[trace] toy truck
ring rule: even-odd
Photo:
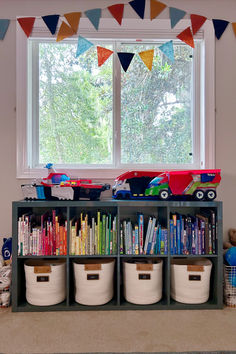
[[[116,182],[112,189],[114,199],[156,199],[167,200],[171,197],[190,197],[195,200],[206,200],[211,201],[216,198],[216,189],[221,180],[221,170],[217,169],[213,169],[211,170],[196,170],[174,171],[167,171],[163,172],[157,171],[133,171],[125,173],[116,178],[115,182]]]

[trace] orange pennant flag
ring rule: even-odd
[[[70,25],[73,30],[75,34],[77,33],[80,19],[81,15],[81,12],[73,12],[65,14],[64,15],[64,16]]]
[[[63,21],[59,29],[56,41],[58,42],[73,35],[74,35],[74,33],[73,29],[69,26]]]
[[[34,25],[35,19],[35,17],[27,17],[25,18],[19,18],[17,19],[20,25],[25,33],[27,37],[29,37],[32,31]]]
[[[191,28],[189,27],[187,28],[178,35],[177,34],[177,38],[184,42],[193,48],[195,47],[194,44],[193,36],[191,30]]]
[[[124,8],[124,4],[117,4],[115,5],[109,6],[108,9],[112,15],[117,21],[121,26],[122,21]]]
[[[98,65],[99,66],[103,65],[106,60],[113,54],[113,51],[99,46],[97,46]]]
[[[150,16],[151,20],[152,20],[158,16],[166,7],[166,5],[156,0],[151,0],[150,3]]]
[[[205,22],[207,19],[206,17],[198,15],[192,14],[191,13],[190,18],[191,18],[192,30],[193,35],[195,35]]]
[[[154,49],[150,49],[152,50],[148,50],[141,52],[139,52],[139,55],[144,63],[151,72],[152,68],[154,53]]]
[[[232,26],[234,31],[235,37],[236,35],[236,22],[235,22],[233,24],[232,22]]]

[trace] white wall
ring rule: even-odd
[[[103,8],[116,3],[128,3],[128,1],[110,0],[50,0],[0,0],[0,17],[13,19],[4,40],[0,42],[0,152],[0,164],[1,168],[0,179],[0,193],[1,197],[0,210],[0,235],[11,236],[11,201],[22,199],[20,187],[22,181],[16,179],[16,62],[16,49],[15,20],[16,16],[37,16],[76,11],[82,11],[98,7]],[[224,233],[226,238],[227,230],[231,227],[236,227],[235,205],[236,201],[236,166],[235,162],[236,152],[236,141],[235,137],[236,127],[236,119],[235,115],[236,109],[235,85],[236,81],[236,40],[230,24],[221,39],[216,41],[216,168],[222,168],[222,183],[218,190],[218,198],[224,202]],[[162,0],[166,5],[185,10],[188,14],[193,13],[203,15],[209,18],[218,18],[236,22],[236,0]],[[125,6],[124,17],[137,17],[130,6]],[[168,18],[168,9],[161,14],[161,18]],[[108,10],[104,10],[102,16],[110,16]],[[147,7],[146,18],[150,10]],[[146,0],[148,6],[150,1]]]

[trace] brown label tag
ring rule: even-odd
[[[101,264],[86,264],[84,265],[84,269],[85,271],[96,270],[101,270]]]
[[[198,265],[187,265],[187,271],[191,271],[198,272],[196,271],[200,272],[204,272],[204,266]]]
[[[153,269],[153,264],[136,264],[136,270],[139,271],[152,271]]]
[[[49,265],[47,266],[35,266],[34,269],[34,273],[51,273],[51,266]]]

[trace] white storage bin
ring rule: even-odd
[[[207,301],[209,297],[210,285],[210,279],[212,264],[209,259],[201,258],[195,259],[173,259],[171,262],[171,297],[175,300],[182,303],[194,304],[198,304],[203,303]]]
[[[83,260],[79,259],[73,262],[74,269],[75,285],[75,301],[81,304],[86,305],[102,305],[108,302],[113,298],[114,292],[114,271],[115,259],[87,259]]]
[[[160,259],[149,259],[148,263],[144,260],[132,260],[123,262],[124,292],[124,296],[127,301],[136,304],[152,304],[158,302],[162,297],[162,269],[163,261]]]
[[[65,300],[66,294],[66,271],[65,262],[62,260],[55,260],[51,261],[45,260],[31,260],[26,261],[24,265],[25,272],[26,286],[26,299],[30,304],[38,306],[48,306],[57,304]]]

